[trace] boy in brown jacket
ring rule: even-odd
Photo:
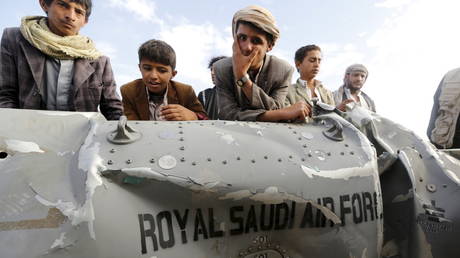
[[[201,104],[198,100],[192,87],[172,80],[177,73],[175,69],[176,61],[176,56],[172,47],[165,42],[158,40],[150,40],[141,45],[138,51],[139,59],[139,68],[142,75],[142,79],[138,79],[126,84],[121,87],[122,100],[125,114],[129,120],[169,120],[174,121],[197,120],[203,120],[208,118]]]

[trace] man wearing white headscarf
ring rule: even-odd
[[[368,70],[364,65],[360,64],[354,64],[349,66],[346,70],[344,77],[344,84],[337,90],[333,93],[335,102],[339,110],[344,111],[346,104],[353,102],[371,111],[376,112],[375,104],[373,100],[365,93],[361,90],[365,83],[368,76]]]
[[[294,69],[285,61],[267,54],[273,47],[279,37],[279,32],[272,14],[264,8],[257,6],[250,6],[236,12],[233,18],[232,27],[234,41],[232,57],[220,60],[214,64],[219,104],[219,119],[227,120],[270,121],[305,119],[310,110],[306,103],[301,103],[285,108],[283,106]]]

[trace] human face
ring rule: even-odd
[[[272,48],[268,43],[267,39],[266,34],[248,25],[240,23],[237,28],[236,37],[241,52],[244,56],[248,56],[254,51],[258,48],[258,52],[256,56],[249,69],[254,70],[259,69],[263,62],[266,53],[270,51]]]
[[[165,91],[171,79],[175,76],[177,72],[172,70],[172,67],[168,65],[164,65],[147,59],[142,59],[139,65],[139,68],[142,75],[142,79],[144,84],[151,93],[158,95],[164,94]]]
[[[215,72],[213,67],[211,67],[210,71],[211,69],[211,78],[214,85],[216,85],[216,79]]]
[[[43,10],[47,13],[48,19],[48,25],[51,31],[52,32],[60,36],[70,36],[77,35],[81,28],[87,23],[86,14],[86,10],[84,6],[80,4],[73,2],[69,0],[53,0],[49,7],[44,0],[40,0],[40,4]]]
[[[352,90],[360,90],[364,84],[366,80],[366,73],[358,71],[354,72],[350,72],[352,73],[346,75],[347,86]]]
[[[301,79],[305,80],[309,80],[314,79],[319,72],[322,59],[322,55],[320,51],[318,50],[310,50],[312,51],[308,51],[307,55],[306,55],[301,63],[296,63],[296,66],[300,74]]]

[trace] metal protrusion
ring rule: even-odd
[[[420,182],[423,182],[423,178],[421,176],[419,179]]]
[[[312,153],[311,155],[310,153],[306,156],[311,157],[312,157]]]
[[[185,150],[185,147],[183,146],[182,145],[179,149],[183,151]]]
[[[210,162],[212,161],[211,158],[207,158],[207,161]]]
[[[196,162],[192,162],[192,166],[196,166]]]
[[[182,137],[178,140],[183,141],[184,141],[184,138]]]
[[[110,165],[114,164],[113,163],[113,161],[112,160],[108,160],[107,164]]]
[[[127,117],[125,116],[121,116],[118,122],[118,124],[117,129],[108,134],[107,137],[108,141],[114,144],[128,144],[136,141],[140,139],[142,135],[140,132],[138,132],[127,125]]]
[[[179,131],[179,134],[183,134],[183,131]]]
[[[336,141],[342,141],[344,140],[343,133],[343,127],[341,123],[337,120],[333,118],[329,117],[323,117],[316,117],[315,120],[320,119],[321,123],[325,124],[328,120],[332,126],[328,129],[327,130],[322,132],[325,137],[331,140]]]
[[[299,136],[298,140],[302,140],[301,136],[300,138]]]
[[[181,162],[185,162],[185,158],[183,156],[180,160]]]
[[[150,158],[150,163],[155,163],[155,159],[153,157],[151,160]]]
[[[264,156],[264,159],[268,159],[268,156]]]
[[[294,157],[291,155],[289,155],[289,159],[292,159]]]
[[[352,151],[349,153],[352,155],[354,155],[354,152]]]
[[[297,134],[297,132],[295,131],[293,131],[293,134]]]
[[[304,163],[306,159],[304,158],[301,159]]]
[[[225,165],[226,163],[227,165],[227,161],[224,160],[222,163]]]
[[[127,164],[131,164],[132,162],[131,158],[130,160],[129,158],[126,162]]]
[[[343,152],[340,152],[340,153],[342,156],[346,153]]]
[[[443,184],[443,188],[447,188],[447,184]]]
[[[256,162],[253,158],[251,161],[252,163],[256,163]]]
[[[279,157],[278,162],[282,162],[282,159],[280,158]]]
[[[345,147],[349,147],[349,145],[347,144],[345,144]]]
[[[428,191],[433,193],[436,192],[436,186],[433,184],[427,184],[427,186],[426,187]]]
[[[331,156],[331,152],[329,152],[328,151],[327,156]]]
[[[115,153],[117,151],[115,149],[111,149],[110,152],[111,153]]]
[[[307,145],[305,144],[304,143],[303,148],[307,148]]]
[[[240,160],[241,158],[239,156],[235,159]]]

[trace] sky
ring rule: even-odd
[[[286,60],[294,66],[294,52],[302,46],[314,43],[322,48],[323,58],[321,70],[317,77],[328,88],[333,91],[341,86],[346,67],[355,63],[362,63],[369,69],[369,76],[362,90],[375,100],[378,113],[416,132],[420,136],[426,139],[426,129],[430,115],[435,91],[445,72],[460,66],[459,0],[329,0],[325,1],[307,0],[259,0],[251,1],[235,0],[231,1],[213,0],[180,1],[140,0],[93,0],[93,10],[88,23],[79,33],[94,40],[98,49],[110,58],[118,87],[139,77],[137,50],[142,43],[150,39],[162,39],[176,50],[177,60],[175,80],[192,85],[196,93],[212,85],[208,64],[209,59],[218,55],[230,56],[232,43],[231,26],[232,16],[236,11],[249,5],[261,5],[272,12],[281,31],[281,37],[270,53]],[[21,17],[29,15],[44,15],[37,0],[3,1],[0,19],[0,29],[19,26]],[[296,80],[299,76],[296,72],[292,79]]]

